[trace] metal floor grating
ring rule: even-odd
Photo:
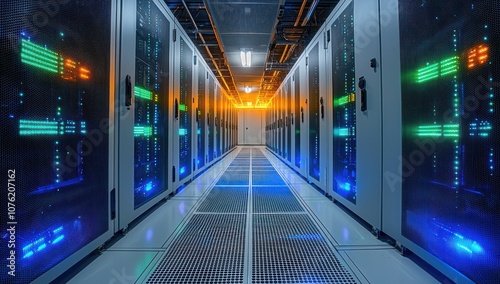
[[[358,283],[357,281],[336,256],[307,214],[257,214],[253,216],[252,267],[252,283]]]
[[[277,172],[273,170],[274,171],[252,171],[252,184],[255,185],[286,185],[286,183],[285,182]]]
[[[147,280],[147,284],[160,283],[244,283],[244,268],[246,216],[241,214],[232,215],[224,214],[195,214],[183,230],[177,237],[167,251],[165,256]]]
[[[272,165],[269,161],[265,160],[259,161],[261,160],[253,159],[252,161],[252,165],[270,166]]]
[[[266,213],[289,212],[304,212],[304,209],[293,194],[288,187],[284,186],[275,186],[273,187],[252,187],[252,202],[253,213]]]
[[[258,171],[270,171],[274,170],[274,167],[271,165],[264,166],[258,165],[253,165],[252,168],[253,170]]]
[[[198,209],[197,212],[224,213],[247,213],[248,195],[248,190],[249,188],[245,186],[241,187],[216,187],[211,190]]]
[[[227,169],[226,167],[226,171],[245,171],[249,173],[250,167],[251,166],[232,166],[230,165]]]
[[[232,161],[234,162],[230,163],[230,166],[250,166],[250,162],[248,161],[241,161],[243,162],[236,161]]]
[[[220,178],[217,183],[217,185],[248,185],[249,183],[249,171],[233,171],[229,172],[225,172]]]
[[[180,231],[166,249],[164,256],[159,261],[146,283],[352,283],[359,283],[323,235],[289,187],[259,149],[248,149],[245,153],[240,152],[202,201],[196,211],[191,213],[189,221],[178,228]],[[249,176],[253,176],[249,187]],[[238,157],[244,154],[249,156]]]

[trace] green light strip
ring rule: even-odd
[[[57,53],[48,50],[41,46],[32,43],[26,40],[22,39],[22,45],[21,62],[53,73],[58,73],[59,63],[59,58]]]
[[[49,65],[42,61],[35,59],[30,58],[26,58],[26,56],[22,54],[21,57],[22,57],[21,62],[32,66],[37,67],[44,70],[55,73],[58,73],[57,66],[55,66]]]
[[[151,100],[152,98],[152,92],[142,88],[135,86],[134,89],[134,94],[136,97],[148,100]]]
[[[338,99],[337,100],[337,105],[339,106],[344,105],[348,103],[356,101],[355,100],[355,94],[353,93],[345,96],[341,97]]]
[[[48,56],[55,58],[53,59],[58,59],[59,56],[58,53],[52,51],[47,49],[44,47],[33,43],[27,40],[23,39],[22,40],[22,46],[39,52],[47,55]]]
[[[447,59],[441,60],[441,76],[442,76],[455,73],[458,71],[458,56],[454,56],[452,57]]]
[[[438,63],[433,63],[435,64],[429,65],[427,66],[418,70],[419,77],[420,76],[422,76],[426,74],[431,73],[438,70]]]
[[[183,112],[187,111],[187,106],[184,104],[180,104],[179,107],[179,111],[185,111]]]
[[[338,103],[339,107],[341,105],[347,104],[349,101],[349,96],[345,96],[338,99]]]
[[[459,66],[459,56],[454,56],[440,61],[439,64],[437,63],[422,68],[417,71],[417,82],[420,83],[443,76],[451,74],[458,72]]]
[[[418,133],[417,136],[424,137],[439,137],[443,135],[440,133]]]
[[[145,136],[143,137],[148,137],[154,134],[153,133],[152,127],[148,126],[144,127],[145,126],[135,126],[134,129],[134,137]]]
[[[38,135],[57,135],[59,134],[57,130],[20,130],[19,135],[23,136]]]
[[[184,136],[188,134],[188,133],[187,129],[184,129],[180,128],[178,134],[179,132],[179,136]]]
[[[430,125],[418,126],[417,132],[417,136],[426,137],[459,137],[459,125],[457,124],[447,124],[445,125]]]

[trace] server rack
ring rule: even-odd
[[[300,167],[299,172],[302,176],[307,177],[308,173],[308,169],[309,137],[309,109],[308,105],[307,82],[307,78],[306,76],[307,72],[306,57],[304,53],[296,64],[299,71],[299,75],[300,89],[299,93],[300,97],[300,102],[301,118],[300,120],[301,124],[300,126],[302,134],[300,138],[301,139],[300,144]]]
[[[307,87],[308,129],[308,144],[307,155],[307,178],[324,190],[326,189],[327,163],[326,157],[328,152],[326,125],[327,126],[326,110],[325,106],[327,97],[326,90],[326,62],[325,57],[326,53],[324,47],[324,39],[321,32],[319,32],[308,47],[306,53],[307,54],[306,61],[307,73],[306,77]]]
[[[196,174],[205,167],[206,160],[207,146],[207,122],[206,124],[207,103],[208,99],[207,98],[208,72],[208,68],[198,59],[197,70],[197,80],[198,84],[197,89],[197,96],[196,101],[197,103],[195,113],[195,128],[197,129],[196,134],[196,151],[195,156]]]
[[[277,102],[276,110],[277,112],[277,121],[278,127],[277,131],[278,139],[278,150],[277,152],[279,156],[282,156],[284,152],[283,153],[284,147],[284,140],[283,133],[284,135],[283,114],[283,108],[282,104],[283,100],[282,95],[282,90],[283,89],[279,88],[276,96]]]
[[[301,89],[300,81],[301,83],[300,76],[300,65],[296,65],[297,67],[289,73],[294,75],[292,75],[293,88],[294,108],[295,125],[294,134],[294,142],[293,153],[294,159],[293,166],[295,170],[300,171],[301,167],[301,139],[302,135],[301,126],[303,122],[303,106],[301,106]]]
[[[292,100],[291,83],[291,79],[289,76],[286,82],[286,88],[285,86],[286,94],[286,124],[287,128],[286,137],[286,149],[285,153],[286,159],[291,166],[292,160],[292,128],[294,123],[293,112]]]
[[[330,156],[330,174],[327,188],[329,194],[374,227],[376,234],[382,227],[381,212],[382,208],[381,169],[382,149],[381,126],[381,102],[380,43],[378,37],[370,38],[370,41],[364,42],[355,39],[367,36],[365,28],[373,24],[371,19],[367,19],[364,15],[369,12],[378,17],[376,13],[371,11],[378,11],[378,4],[376,0],[361,4],[354,1],[346,1],[335,10],[327,21],[324,33],[329,34],[331,39],[327,50],[328,74],[331,79],[328,87],[332,95],[328,105],[332,107],[329,117],[332,127],[329,144],[332,149]]]
[[[2,256],[0,283],[48,283],[99,246],[112,235],[112,207],[110,203],[114,190],[113,161],[114,141],[113,112],[115,61],[116,1],[87,1],[83,3],[56,3],[47,11],[36,1],[1,1],[0,6],[1,14],[0,47],[2,58],[0,65],[1,107],[1,168],[6,184],[2,192],[2,245],[0,252]]]
[[[192,108],[193,93],[196,93],[197,84],[193,78],[195,57],[194,54],[194,47],[180,25],[175,28],[177,29],[177,37],[175,40],[175,51],[174,76],[174,98],[173,109],[174,115],[172,132],[174,137],[173,142],[173,159],[174,163],[172,169],[173,181],[173,187],[176,189],[181,185],[185,183],[192,178],[193,171],[192,154],[193,145],[192,132]]]
[[[207,115],[208,133],[208,137],[207,146],[208,144],[207,164],[211,164],[214,160],[215,146],[215,107],[215,79],[213,76],[209,76],[208,91],[208,111]]]
[[[384,109],[395,109],[384,113],[384,194],[383,229],[390,235],[457,283],[494,283],[500,279],[498,236],[499,229],[499,183],[496,157],[499,149],[498,132],[494,130],[500,121],[496,107],[498,103],[498,79],[500,75],[498,43],[500,28],[493,15],[498,7],[497,1],[461,1],[445,7],[438,1],[427,1],[420,6],[410,1],[400,0],[397,6],[391,5],[390,1],[381,1],[381,7],[392,20],[384,25],[382,32],[382,55],[387,59],[384,65]],[[412,38],[406,34],[407,28],[412,28]]]
[[[171,138],[170,134],[171,124],[169,106],[173,105],[169,95],[172,86],[170,77],[172,61],[172,19],[167,7],[162,2],[138,0],[125,3],[122,8],[122,25],[120,71],[120,91],[118,103],[119,109],[116,119],[119,127],[118,140],[119,145],[118,157],[117,194],[118,210],[115,231],[126,230],[129,223],[170,193],[172,189],[168,170],[171,165],[169,151]]]
[[[215,159],[219,159],[221,155],[221,137],[222,133],[221,128],[222,107],[221,99],[222,95],[221,94],[221,90],[220,86],[216,83],[215,100],[215,110],[214,115],[215,113],[214,121],[215,119],[215,149],[214,153]]]

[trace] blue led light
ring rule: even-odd
[[[51,244],[55,244],[59,242],[63,239],[64,239],[65,236],[63,235],[61,235],[59,236],[51,242],[53,243]]]
[[[185,167],[181,167],[180,170],[180,174],[181,174],[185,173],[186,169]]]
[[[39,246],[38,245],[37,252],[42,250],[46,248],[47,246],[44,242],[43,244]]]
[[[153,187],[153,186],[152,182],[148,182],[150,183],[147,183],[145,189],[147,192],[151,190]]]

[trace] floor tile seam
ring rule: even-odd
[[[226,165],[225,168],[222,168],[203,194],[202,194],[197,202],[193,206],[186,215],[177,226],[167,239],[162,245],[163,251],[165,254],[171,247],[171,246],[175,241],[182,233],[182,228],[188,225],[190,221],[195,214],[194,214],[199,207],[206,198],[206,197],[210,192],[224,172],[224,169],[228,167]],[[160,258],[156,260],[156,261],[150,271],[149,270],[149,275],[145,276],[144,284],[149,279],[163,259],[164,258]],[[230,156],[226,156],[225,158],[230,158]]]

